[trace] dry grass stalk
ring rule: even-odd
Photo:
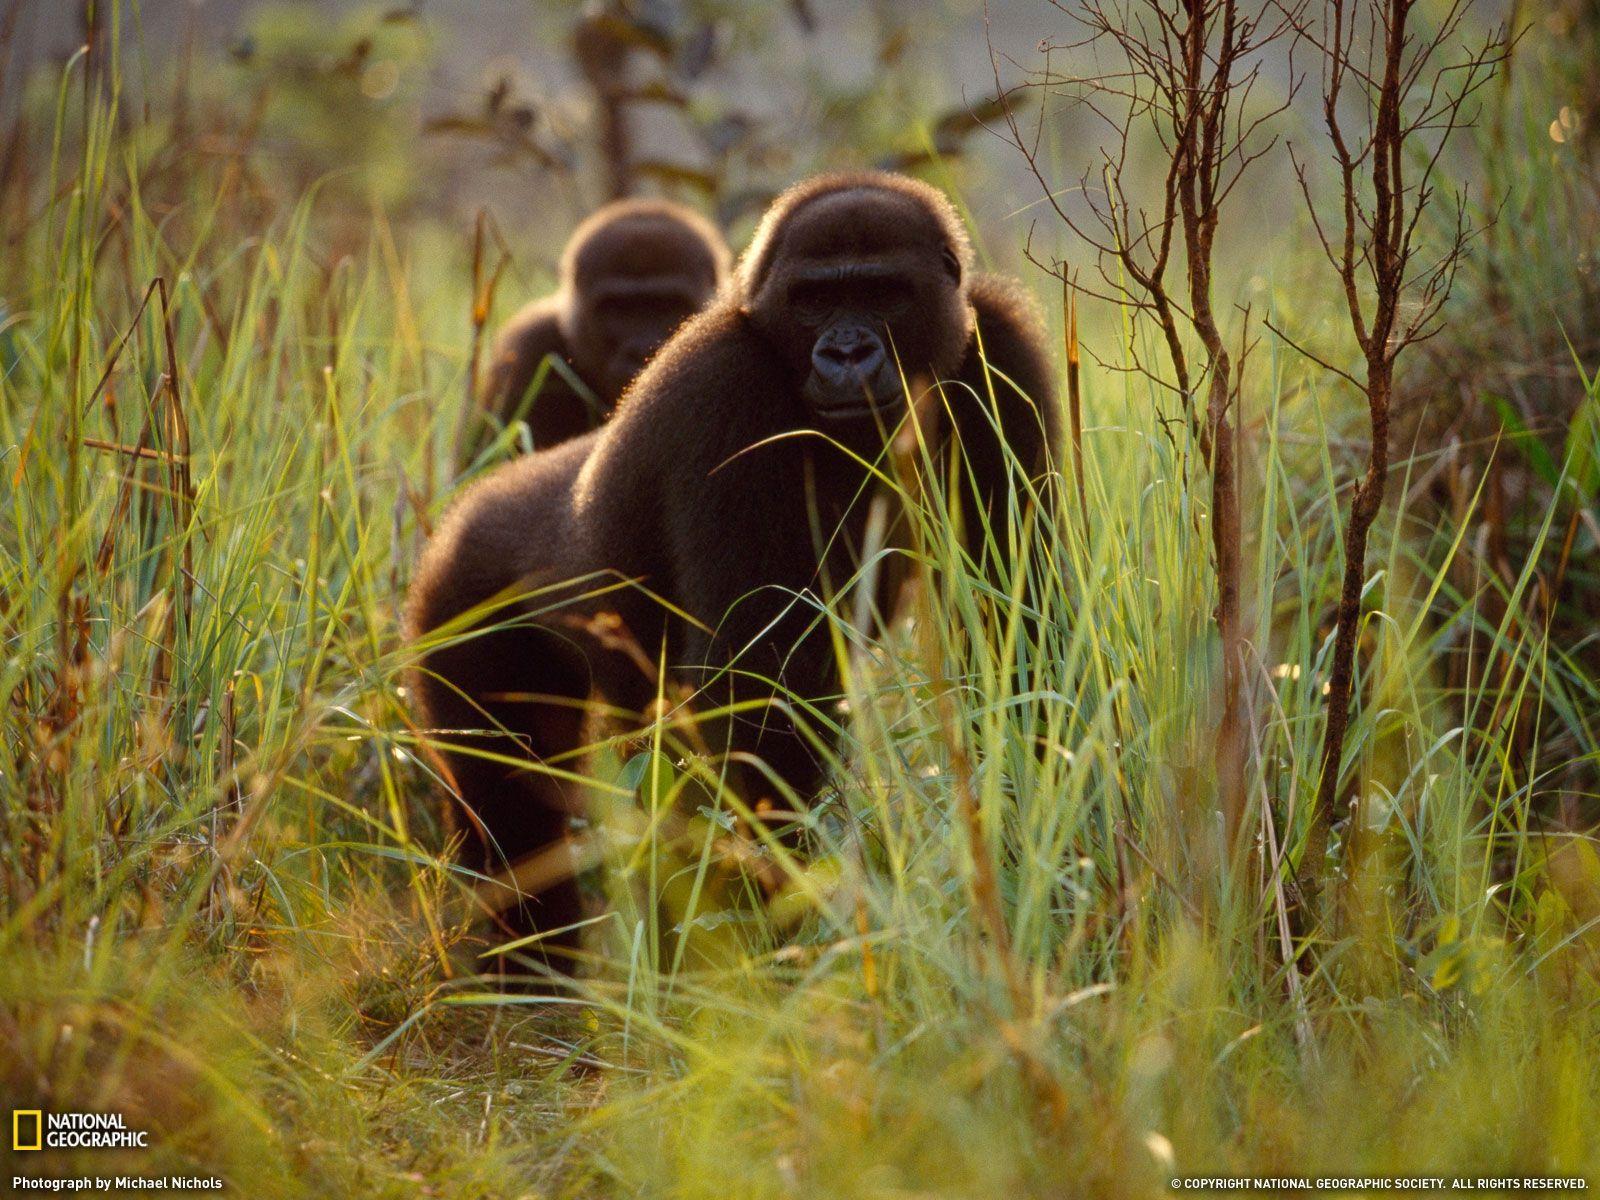
[[[511,256],[499,229],[486,210],[480,208],[476,216],[473,239],[471,305],[469,317],[470,338],[466,389],[467,393],[456,438],[458,462],[463,456],[462,452],[473,442],[475,425],[482,419],[480,371],[484,334],[499,282]],[[492,235],[498,258],[485,278],[485,240]]]
[[[1067,371],[1068,408],[1074,475],[1085,539],[1089,533],[1089,512],[1087,502],[1082,440],[1082,412],[1080,350],[1078,336],[1078,316],[1075,292],[1070,276],[1063,272],[1062,279],[1063,305],[1063,325]]]

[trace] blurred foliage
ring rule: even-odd
[[[326,176],[325,188],[392,207],[414,197],[418,172],[418,112],[425,76],[434,56],[434,34],[411,9],[375,6],[357,9],[334,20],[318,5],[299,3],[270,4],[254,12],[230,48],[232,64],[225,79],[230,91],[252,97],[256,137],[285,171],[288,191],[298,193]]]
[[[1600,502],[1592,467],[1600,441],[1600,397],[1589,374],[1600,361],[1600,143],[1595,137],[1594,71],[1600,60],[1600,3],[1568,0],[1555,5],[1516,4],[1510,17],[1519,36],[1505,71],[1485,96],[1476,129],[1469,211],[1483,230],[1464,259],[1448,326],[1409,381],[1416,399],[1395,431],[1396,451],[1417,454],[1411,477],[1435,502],[1431,562],[1451,561],[1450,583],[1464,593],[1482,589],[1502,619],[1526,621],[1551,631],[1556,671],[1600,671],[1600,562],[1589,548],[1600,542]],[[1570,827],[1600,818],[1600,766],[1577,755],[1569,730],[1524,728],[1512,740],[1518,769],[1536,771],[1536,764],[1567,764],[1541,778],[1535,810]],[[1496,667],[1484,654],[1481,634],[1459,627],[1447,630],[1440,650],[1452,683]],[[1520,595],[1511,583],[1530,567],[1536,585]],[[1479,714],[1484,720],[1502,720],[1499,708]],[[1467,549],[1452,552],[1459,535]]]
[[[706,208],[726,228],[754,221],[777,190],[795,177],[826,168],[873,165],[909,171],[947,167],[967,153],[971,136],[1000,113],[997,100],[966,101],[922,61],[954,21],[909,0],[874,0],[849,15],[850,30],[823,32],[810,5],[773,2],[737,4],[719,0],[590,0],[566,29],[584,121],[572,126],[559,112],[573,97],[554,89],[541,98],[520,94],[505,74],[492,79],[479,103],[435,115],[426,122],[429,133],[474,137],[493,147],[492,166],[524,167],[534,174],[578,171],[588,202],[644,191],[665,193]],[[860,60],[856,70],[840,70],[836,52],[846,43]]]

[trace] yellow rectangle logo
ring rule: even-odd
[[[36,1151],[42,1149],[42,1110],[13,1110],[13,1151]],[[31,1119],[32,1127],[31,1139],[25,1142],[24,1137],[28,1119]]]

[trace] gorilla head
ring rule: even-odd
[[[748,318],[785,359],[813,416],[823,425],[881,417],[892,421],[905,393],[902,376],[948,377],[957,369],[970,339],[972,319],[966,286],[971,264],[970,245],[948,200],[936,190],[901,176],[865,174],[811,179],[782,196],[771,208],[742,264],[740,283]]]
[[[708,300],[726,273],[727,253],[720,235],[707,222],[682,206],[654,200],[627,200],[610,204],[593,213],[575,232],[562,262],[562,277],[568,300],[562,315],[562,329],[577,373],[603,397],[617,397],[672,333]]]

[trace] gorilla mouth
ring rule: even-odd
[[[832,423],[860,422],[877,415],[879,408],[876,403],[869,401],[861,401],[853,404],[818,405],[814,407],[814,414],[824,421]]]
[[[855,314],[847,314],[827,325],[815,341],[810,357],[812,365],[803,386],[804,399],[815,415],[826,421],[855,421],[877,414],[879,408],[904,388],[892,357],[871,322]]]
[[[804,388],[805,397],[813,413],[821,419],[834,422],[855,421],[875,416],[904,391],[897,372],[886,365],[865,374],[850,373],[825,379],[814,373],[808,379]]]
[[[619,347],[614,355],[619,368],[628,369],[634,374],[648,364],[667,339],[663,336],[644,340],[636,340]]]

